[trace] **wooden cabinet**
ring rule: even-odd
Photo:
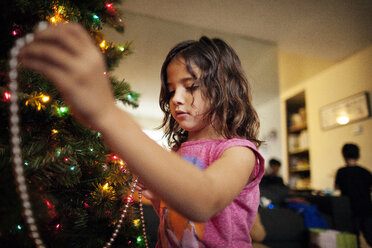
[[[286,116],[287,142],[288,170],[289,175],[288,179],[290,188],[296,190],[308,190],[310,187],[310,176],[311,172],[310,159],[310,152],[308,138],[306,111],[305,91],[303,91],[292,97],[288,98],[285,102]]]

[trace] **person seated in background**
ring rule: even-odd
[[[264,207],[269,206],[269,207],[280,206],[285,205],[285,202],[289,194],[289,189],[284,183],[282,177],[278,174],[282,163],[278,160],[273,158],[269,160],[269,167],[262,179],[260,184],[260,188],[261,202]]]
[[[269,168],[268,170],[263,177],[261,181],[261,184],[271,184],[284,185],[282,177],[279,175],[279,171],[281,166],[281,162],[278,160],[273,158],[269,160]]]

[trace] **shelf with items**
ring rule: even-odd
[[[310,167],[308,159],[308,155],[304,154],[302,155],[304,156],[292,156],[290,157],[289,166],[289,171],[292,172],[299,172],[310,171]]]
[[[289,151],[289,155],[298,155],[306,153],[308,153],[309,149],[308,151],[308,148],[297,148],[297,149]]]
[[[287,151],[288,161],[289,183],[290,188],[296,190],[306,190],[310,188],[310,177],[311,173],[310,158],[310,151],[308,139],[307,121],[306,114],[305,92],[303,91],[296,95],[285,100],[287,128]]]
[[[288,129],[289,132],[292,133],[296,133],[307,129],[307,124],[306,122],[302,122],[300,123],[299,123],[295,125],[290,126]]]

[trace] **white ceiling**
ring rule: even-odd
[[[308,57],[333,61],[339,61],[372,44],[372,0],[247,0],[124,0],[122,4],[123,10],[168,20],[240,35],[276,43],[280,50],[291,53]]]

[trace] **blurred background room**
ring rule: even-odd
[[[339,233],[348,233],[352,232],[350,204],[334,187],[337,169],[345,165],[340,151],[344,143],[350,142],[358,144],[361,150],[359,164],[372,171],[372,123],[369,96],[372,90],[372,0],[345,1],[312,1],[286,0],[281,1],[265,0],[237,0],[231,1],[201,0],[125,0],[121,6],[125,19],[125,34],[119,34],[110,29],[104,30],[106,37],[112,41],[132,40],[133,54],[122,61],[114,74],[129,81],[133,89],[141,94],[138,109],[128,109],[147,134],[163,145],[161,130],[155,129],[161,124],[162,116],[158,103],[160,88],[160,69],[166,53],[174,44],[187,39],[196,39],[203,35],[222,38],[237,51],[252,87],[253,102],[261,121],[260,138],[266,142],[259,148],[268,163],[273,158],[281,162],[279,174],[288,190],[278,202],[264,198],[260,208],[261,220],[266,230],[266,237],[262,244],[271,247],[308,247],[309,240],[319,245],[322,234],[309,230],[309,226],[296,211],[285,206],[289,202],[303,202],[315,206],[327,223],[327,229],[339,232],[329,234],[327,241],[341,237]],[[355,247],[352,240],[350,244],[342,247]]]

